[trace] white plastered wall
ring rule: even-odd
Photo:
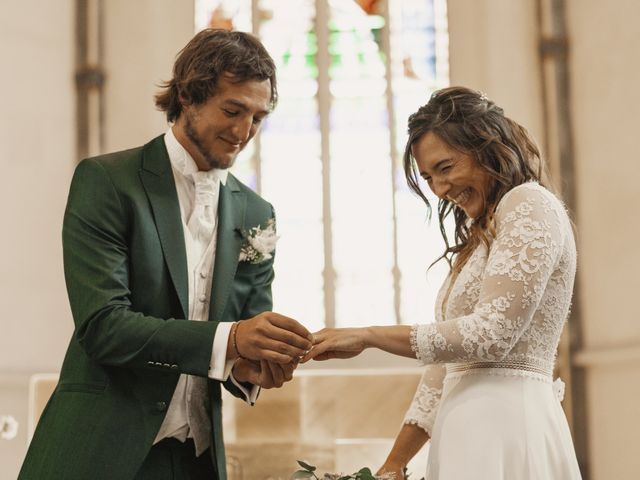
[[[589,415],[591,479],[597,480],[638,478],[640,470],[640,417],[638,406],[640,395],[640,317],[638,313],[638,273],[640,269],[640,214],[638,210],[640,200],[638,138],[640,102],[640,22],[640,3],[634,0],[599,1],[595,0],[568,0],[568,14],[572,102],[574,126],[578,205],[579,265],[581,278],[584,349],[578,360],[587,368],[587,404]]]
[[[75,160],[75,114],[73,64],[73,1],[37,2],[3,0],[0,18],[0,41],[2,109],[0,116],[0,166],[1,170],[0,213],[3,224],[0,235],[0,303],[2,310],[0,321],[0,415],[11,415],[19,421],[18,436],[11,441],[0,439],[0,480],[15,479],[26,448],[27,436],[26,427],[28,375],[34,371],[47,371],[59,368],[72,327],[63,279],[61,241],[61,224],[68,187]]]
[[[153,97],[158,90],[157,85],[171,78],[171,70],[176,54],[194,35],[194,1],[156,0],[109,0],[104,2],[105,70],[107,74],[105,89],[105,151],[110,152],[130,148],[144,144],[167,129],[167,125],[164,114],[156,110]]]
[[[543,137],[543,120],[541,78],[539,64],[535,4],[534,0],[448,0],[450,74],[450,84],[461,85],[482,91],[504,109],[506,114],[526,127],[540,143]]]
[[[35,373],[59,371],[73,327],[63,276],[61,237],[62,221],[69,185],[76,162],[75,17],[75,1],[35,2],[3,0],[0,18],[0,39],[2,110],[0,117],[0,159],[2,171],[0,206],[4,226],[0,235],[0,302],[3,312],[0,322],[0,415],[10,414],[19,421],[18,436],[11,441],[0,439],[0,480],[12,480],[16,478],[27,448],[28,378]],[[167,127],[163,115],[154,108],[155,85],[168,78],[175,55],[193,34],[193,2],[169,0],[103,0],[105,93],[105,152],[137,146],[164,132]]]

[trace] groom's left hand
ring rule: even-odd
[[[238,359],[235,363],[233,369],[233,375],[236,380],[242,382],[248,382],[266,389],[274,388],[278,388],[293,378],[293,372],[298,364],[297,360],[291,362],[287,364],[280,364],[262,360],[258,362],[245,359]]]

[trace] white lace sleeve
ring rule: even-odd
[[[544,293],[550,277],[560,260],[564,235],[560,213],[562,205],[551,193],[536,184],[526,184],[515,188],[502,199],[496,212],[496,237],[491,246],[481,283],[478,301],[470,314],[432,324],[414,326],[412,332],[412,344],[417,357],[425,363],[470,361],[474,360],[497,361],[504,359],[529,325]]]
[[[405,415],[403,423],[408,424],[415,424],[424,430],[431,436],[432,429],[442,393],[442,387],[446,369],[444,365],[429,365],[425,369],[412,402],[408,410]]]

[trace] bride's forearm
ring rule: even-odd
[[[430,438],[428,433],[420,427],[414,424],[403,424],[403,425],[395,440],[394,444],[381,470],[384,470],[384,466],[396,465],[401,468],[407,467],[407,465]]]
[[[416,356],[411,347],[410,338],[411,327],[406,325],[395,325],[393,326],[374,326],[365,328],[365,343],[367,347],[377,348],[396,355],[415,358]]]

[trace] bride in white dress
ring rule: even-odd
[[[431,438],[426,480],[552,480],[572,480],[581,478],[568,426],[551,378],[561,332],[569,310],[576,268],[576,252],[571,223],[562,202],[547,188],[539,151],[524,128],[504,115],[501,109],[479,92],[457,86],[437,91],[425,105],[409,118],[409,137],[403,159],[409,186],[430,206],[420,187],[420,176],[439,198],[438,210],[440,225],[448,214],[455,216],[455,240],[443,255],[452,268],[438,295],[434,323],[380,327],[325,329],[314,335],[314,347],[304,360],[353,357],[370,346],[403,356],[416,357],[427,366],[396,442],[381,471],[399,474],[410,458]]]

